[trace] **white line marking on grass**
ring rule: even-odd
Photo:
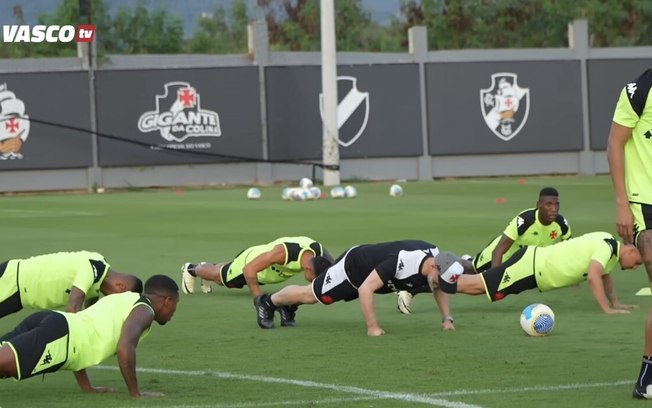
[[[454,396],[477,395],[504,393],[519,393],[531,391],[555,391],[574,390],[592,388],[615,386],[628,385],[626,384],[634,385],[634,380],[623,380],[623,381],[592,383],[581,383],[557,385],[524,387],[516,388],[492,389],[460,390],[427,394],[434,397],[439,396]]]
[[[297,400],[279,401],[264,403],[252,403],[230,404],[220,404],[188,405],[182,405],[172,406],[172,408],[245,408],[268,407],[279,406],[302,405],[308,406],[326,404],[342,404],[351,402],[379,400],[379,398],[373,397],[336,398],[325,399],[319,400]],[[147,408],[146,406],[138,407],[132,407],[129,408]]]
[[[6,213],[11,218],[23,218],[46,217],[57,217],[80,216],[94,216],[99,215],[102,213],[94,212],[81,211],[67,210],[63,210],[59,211],[55,210],[40,210],[18,209],[6,209],[0,209],[0,213]]]
[[[336,391],[368,396],[380,399],[390,399],[408,402],[421,403],[433,406],[448,408],[481,408],[480,406],[430,397],[422,394],[398,393],[367,389],[356,387],[299,380],[253,375],[246,375],[212,371],[193,371],[171,370],[147,368],[138,368],[138,372],[163,374],[193,376],[201,376],[210,375],[220,378],[253,381],[267,383],[276,383],[287,384],[305,387],[328,389]],[[112,370],[119,370],[119,367],[109,366],[96,366],[96,368]]]

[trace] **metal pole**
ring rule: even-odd
[[[323,106],[323,142],[324,186],[340,185],[338,132],[337,117],[337,108],[338,102],[337,89],[335,25],[334,8],[334,0],[321,0],[321,41],[322,63],[322,84]]]

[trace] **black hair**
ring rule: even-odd
[[[178,295],[179,288],[175,281],[168,276],[159,274],[151,277],[145,282],[144,289],[144,294],[155,294],[163,296],[173,296]]]
[[[141,279],[137,277],[133,276],[134,282],[134,286],[131,291],[134,292],[136,292],[142,294],[143,290],[143,283]]]
[[[540,190],[539,196],[540,198],[544,196],[553,196],[558,197],[559,195],[558,191],[555,188],[551,187],[546,187]]]
[[[317,256],[312,259],[314,274],[315,272],[315,276],[318,276],[324,272],[331,266],[333,265],[333,262],[326,257],[322,256]]]

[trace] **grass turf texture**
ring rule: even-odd
[[[427,293],[415,297],[412,316],[398,314],[395,295],[376,296],[377,317],[387,336],[368,339],[358,302],[300,306],[296,328],[278,328],[266,331],[257,328],[251,299],[246,291],[217,288],[213,294],[183,295],[174,319],[166,327],[156,326],[138,349],[138,367],[155,370],[138,373],[141,390],[165,392],[166,397],[134,401],[128,396],[119,371],[107,367],[88,370],[93,384],[115,387],[111,395],[85,395],[80,392],[71,373],[62,372],[17,383],[12,380],[0,381],[0,407],[87,407],[90,403],[102,406],[262,407],[271,406],[328,407],[466,406],[495,407],[624,407],[642,404],[631,399],[630,392],[639,369],[648,299],[633,294],[648,284],[643,267],[633,271],[613,271],[620,301],[642,305],[630,315],[603,316],[586,285],[542,294],[532,290],[492,304],[483,296],[456,295],[451,301],[457,331],[442,332],[434,300]],[[609,177],[531,177],[523,184],[516,178],[465,179],[403,184],[405,195],[394,199],[387,194],[391,183],[356,183],[358,199],[285,202],[280,199],[281,186],[262,188],[262,200],[246,201],[246,188],[200,189],[10,196],[0,197],[0,212],[3,222],[0,244],[3,260],[63,250],[89,249],[103,253],[115,270],[134,273],[143,278],[162,272],[180,280],[179,266],[185,261],[227,261],[245,247],[289,235],[308,235],[326,244],[335,256],[352,245],[408,238],[424,239],[460,254],[478,252],[517,212],[535,205],[540,188],[552,185],[560,190],[561,212],[569,219],[575,236],[597,230],[614,232],[615,208]],[[558,320],[550,337],[529,338],[520,330],[519,315],[526,304],[541,302],[553,308]],[[0,332],[7,332],[31,310],[0,319]],[[115,358],[109,358],[102,366],[117,367]],[[268,293],[280,289],[284,284],[264,287]],[[273,383],[271,377],[300,383]],[[305,284],[300,276],[285,283]]]

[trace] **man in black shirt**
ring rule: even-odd
[[[448,252],[441,252],[434,244],[417,240],[406,240],[356,246],[343,253],[332,265],[324,261],[322,271],[315,271],[319,275],[311,284],[303,286],[291,285],[271,295],[258,296],[254,299],[259,327],[268,329],[274,327],[273,317],[274,311],[281,306],[320,303],[327,305],[337,301],[349,301],[359,298],[367,326],[367,335],[372,336],[379,336],[386,333],[377,323],[374,306],[374,293],[383,294],[430,284],[442,316],[442,329],[447,330],[454,330],[453,320],[450,314],[447,294],[441,291],[435,281],[445,285],[464,272],[465,265],[470,269],[473,265]],[[436,276],[441,274],[442,280]]]

